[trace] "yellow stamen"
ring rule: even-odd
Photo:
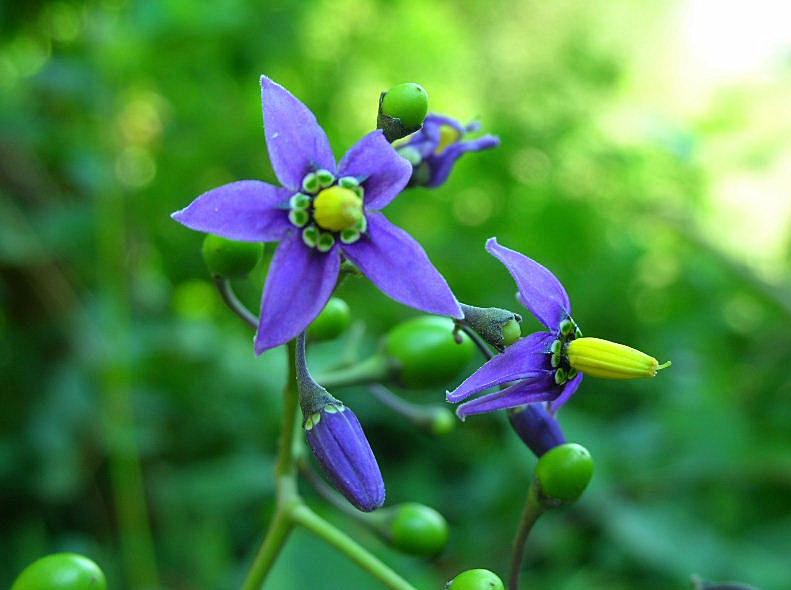
[[[363,216],[362,200],[351,190],[337,185],[320,191],[313,203],[315,221],[321,228],[332,231],[341,231],[354,227]]]
[[[449,125],[442,125],[440,128],[440,140],[435,152],[436,156],[442,154],[448,147],[461,139],[462,135],[457,129]]]
[[[571,341],[566,350],[571,367],[587,375],[612,379],[632,379],[646,377],[654,377],[658,370],[671,366],[669,361],[661,365],[655,358],[633,348],[620,344],[597,338],[583,337]]]

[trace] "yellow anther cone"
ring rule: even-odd
[[[333,231],[340,231],[354,227],[363,216],[362,200],[351,190],[337,185],[320,191],[313,203],[315,221],[322,229]]]
[[[581,337],[570,342],[566,350],[571,367],[589,376],[613,379],[632,379],[648,377],[654,377],[657,371],[670,366],[670,362],[660,365],[657,359],[628,346],[597,338]]]

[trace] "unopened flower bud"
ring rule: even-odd
[[[446,584],[445,590],[505,590],[505,586],[499,576],[487,569],[471,569],[463,572],[458,575],[452,580]]]
[[[669,361],[660,365],[656,359],[631,347],[597,338],[583,337],[572,340],[567,347],[567,355],[572,368],[587,375],[611,379],[632,379],[646,377],[654,377],[658,370],[671,366]]]
[[[390,331],[385,340],[385,353],[396,363],[396,371],[398,383],[411,388],[427,388],[446,384],[460,373],[474,356],[475,346],[466,334],[459,334],[460,339],[458,343],[454,334],[454,322],[449,318],[434,316],[421,316],[403,322]]]
[[[426,557],[431,557],[441,552],[447,544],[449,533],[449,528],[446,520],[441,514],[432,508],[418,503],[404,503],[384,510],[382,533],[388,542],[394,547],[408,554]]]
[[[428,95],[423,87],[415,83],[405,83],[395,86],[380,96],[379,112],[377,122],[377,127],[383,130],[386,138],[391,142],[417,131],[422,125],[428,111]]]
[[[566,439],[558,422],[547,409],[544,403],[534,403],[516,408],[508,412],[510,422],[514,430],[536,456],[540,457],[553,448],[565,443]]]
[[[541,456],[536,467],[535,478],[539,486],[539,498],[543,501],[558,503],[571,503],[577,500],[582,494],[592,478],[594,464],[589,452],[581,445],[574,443],[567,443],[555,447]]]
[[[333,340],[342,334],[349,326],[351,322],[351,313],[348,304],[342,299],[335,297],[331,297],[322,311],[309,327],[308,333],[311,341],[322,341]]]
[[[105,576],[96,563],[84,556],[73,553],[57,553],[42,558],[32,563],[17,577],[10,590],[106,590],[107,586]]]
[[[370,512],[382,506],[385,500],[385,488],[381,473],[368,441],[356,416],[350,409],[338,402],[331,402],[305,418],[304,426],[309,445],[324,471],[335,487],[358,509],[365,512]]]
[[[521,337],[521,329],[519,325],[522,319],[520,315],[504,309],[496,308],[483,308],[460,304],[464,317],[464,321],[488,343],[501,352],[508,346]]]
[[[246,276],[256,265],[260,259],[263,251],[263,244],[254,242],[240,242],[227,239],[223,237],[207,233],[203,243],[202,252],[205,263],[212,275],[228,278],[240,278]]]

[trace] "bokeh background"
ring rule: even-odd
[[[201,236],[172,222],[168,215],[208,188],[243,177],[273,180],[264,145],[258,77],[266,72],[313,108],[339,155],[374,125],[379,92],[401,81],[418,81],[430,92],[432,110],[480,122],[503,139],[501,149],[465,157],[439,190],[410,190],[389,207],[388,216],[419,239],[464,302],[515,308],[513,282],[482,246],[490,235],[550,266],[567,286],[584,332],[635,345],[674,364],[656,380],[622,383],[589,379],[561,417],[569,438],[588,446],[598,463],[594,481],[579,505],[544,517],[529,543],[523,587],[565,589],[686,588],[693,572],[709,579],[739,579],[765,589],[791,588],[791,380],[789,373],[791,334],[791,110],[791,40],[787,2],[698,0],[601,2],[357,0],[267,2],[109,0],[92,2],[6,2],[0,5],[0,523],[0,587],[37,556],[62,549],[87,553],[103,566],[114,589],[238,587],[272,509],[272,469],[284,358],[282,349],[254,358],[248,329],[222,307],[200,258]],[[400,556],[305,493],[311,503],[424,589],[437,588],[461,569],[486,566],[505,575],[509,545],[535,461],[499,415],[472,418],[442,439],[423,435],[369,399],[364,390],[336,391],[362,418],[389,485],[390,502],[414,500],[440,508],[453,526],[449,549],[433,563]],[[268,589],[380,587],[333,551],[298,532],[282,555]],[[359,279],[341,288],[372,347],[392,323],[414,315]],[[266,261],[237,289],[255,307],[266,270]],[[343,342],[316,347],[314,366],[330,364],[345,346]],[[443,390],[404,393],[417,402],[442,402]]]

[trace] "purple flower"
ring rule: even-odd
[[[463,317],[453,294],[420,245],[407,233],[390,223],[379,210],[389,204],[409,182],[411,165],[397,154],[379,130],[368,134],[352,147],[337,166],[326,135],[308,108],[280,85],[262,75],[261,82],[266,141],[272,166],[282,187],[255,180],[233,182],[204,193],[184,209],[173,214],[173,218],[189,228],[240,241],[262,242],[279,241],[268,275],[262,299],[260,321],[255,339],[256,354],[291,340],[311,323],[324,307],[336,285],[342,257],[348,258],[390,298],[423,311],[459,318]]]
[[[548,410],[545,403],[532,403],[524,406],[520,406],[509,411],[509,420],[514,430],[536,456],[540,457],[549,450],[567,442],[559,423]]]
[[[425,119],[422,129],[410,136],[406,142],[397,146],[398,153],[412,163],[413,169],[410,186],[436,187],[442,185],[447,179],[457,159],[465,153],[480,151],[497,147],[500,143],[499,137],[487,135],[471,140],[464,140],[465,135],[479,130],[480,124],[476,122],[465,126],[450,117],[430,113]]]
[[[505,409],[538,402],[551,401],[550,409],[554,412],[567,402],[579,387],[584,373],[592,376],[614,379],[629,379],[655,376],[658,370],[670,366],[669,362],[661,365],[652,357],[627,346],[596,338],[584,338],[572,316],[569,298],[563,286],[549,270],[523,254],[499,245],[494,237],[487,241],[486,249],[506,266],[518,286],[517,298],[549,330],[532,334],[518,341],[485,364],[447,396],[448,402],[459,402],[487,389],[503,385],[503,389],[462,404],[456,409],[459,417]]]
[[[354,506],[363,511],[369,512],[383,506],[385,499],[385,487],[378,465],[358,419],[350,409],[339,402],[326,404],[321,410],[306,417],[305,426],[307,439],[314,454],[333,484]]]

